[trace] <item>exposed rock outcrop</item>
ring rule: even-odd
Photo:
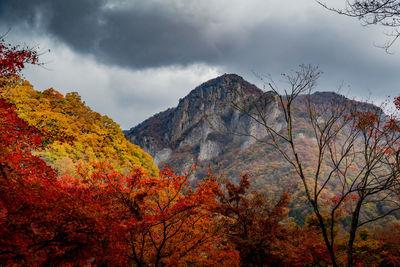
[[[265,93],[254,85],[247,82],[240,76],[233,74],[226,74],[204,83],[193,90],[184,98],[180,100],[178,106],[155,115],[137,126],[126,132],[127,139],[136,144],[153,156],[155,163],[159,165],[172,162],[170,161],[183,153],[186,157],[186,162],[174,164],[177,169],[182,169],[188,161],[199,162],[209,161],[218,156],[225,153],[226,149],[232,145],[238,146],[244,149],[249,148],[256,140],[250,136],[261,138],[267,136],[264,128],[249,117],[232,108],[232,104],[244,103],[250,99],[256,99],[263,94],[270,94],[270,101],[268,106],[271,122],[275,121],[279,113],[275,95],[271,92]],[[275,124],[280,127],[278,123]]]

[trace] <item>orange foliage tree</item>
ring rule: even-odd
[[[96,164],[96,171],[87,180],[91,188],[99,188],[104,200],[112,211],[108,215],[108,229],[107,236],[112,245],[108,247],[108,251],[103,257],[106,262],[118,262],[118,264],[144,266],[152,265],[157,266],[168,266],[180,264],[209,265],[221,264],[228,265],[236,265],[238,261],[237,252],[228,244],[223,245],[224,235],[220,233],[214,219],[215,215],[213,209],[217,204],[215,197],[215,192],[219,185],[212,177],[206,178],[194,189],[189,188],[188,177],[176,175],[169,169],[162,170],[158,177],[147,175],[139,169],[135,170],[132,174],[124,176],[112,170],[109,166],[102,164]],[[87,178],[86,174],[80,175]]]

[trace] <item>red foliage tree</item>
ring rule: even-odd
[[[19,46],[14,46],[10,44],[5,43],[5,41],[2,37],[0,40],[0,77],[4,78],[8,78],[14,75],[18,75],[23,68],[24,68],[25,64],[38,64],[38,53],[36,50],[28,48],[22,48]]]
[[[0,229],[0,264],[42,265],[55,264],[70,262],[74,264],[85,263],[90,259],[97,249],[102,237],[98,229],[102,229],[98,219],[88,211],[95,210],[98,203],[88,188],[65,186],[62,181],[56,178],[56,172],[52,169],[39,157],[32,155],[31,150],[38,149],[42,146],[41,134],[39,130],[29,125],[18,117],[12,104],[7,103],[4,99],[0,99]]]
[[[18,117],[14,106],[0,97],[0,265],[44,265],[70,262],[74,264],[85,263],[92,254],[99,235],[93,234],[93,224],[97,222],[88,216],[89,212],[84,212],[86,205],[85,190],[66,187],[56,178],[56,172],[41,159],[30,152],[42,148],[43,137],[41,131],[29,125]],[[26,63],[37,64],[38,60],[38,53],[31,49],[8,45],[1,38],[0,43],[0,86],[11,77],[20,73]],[[91,205],[96,202],[90,201]]]
[[[217,208],[218,212],[222,215],[223,229],[227,234],[229,239],[240,253],[241,266],[300,266],[325,263],[329,258],[329,254],[324,245],[323,241],[318,234],[317,229],[310,227],[301,228],[291,223],[283,223],[288,211],[287,207],[289,203],[289,196],[286,192],[280,197],[277,203],[273,205],[266,200],[264,195],[255,191],[247,194],[250,184],[249,179],[247,175],[243,175],[238,187],[229,181],[226,184],[226,192],[220,191],[218,195],[220,203]]]

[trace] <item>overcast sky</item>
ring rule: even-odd
[[[394,53],[390,55],[376,46],[384,44],[387,39],[383,33],[384,29],[376,27],[362,27],[358,20],[338,15],[324,9],[312,0],[110,0],[0,0],[0,33],[4,33],[11,29],[7,36],[9,42],[39,47],[41,51],[52,50],[42,55],[41,60],[46,67],[28,67],[23,74],[39,91],[52,87],[63,93],[77,91],[88,105],[96,111],[109,116],[121,125],[122,129],[129,129],[155,113],[177,105],[178,101],[199,84],[224,73],[234,73],[259,86],[263,86],[253,73],[269,74],[279,81],[279,74],[287,72],[301,64],[316,64],[324,73],[319,82],[318,90],[325,91],[335,90],[344,82],[343,92],[346,96],[378,101],[400,94],[400,42],[391,48]],[[330,4],[339,7],[344,4],[344,0],[328,0]]]

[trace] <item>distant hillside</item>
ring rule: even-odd
[[[16,105],[19,116],[33,125],[40,129],[45,129],[51,132],[58,132],[73,137],[72,144],[55,142],[47,145],[46,149],[38,153],[47,163],[59,171],[60,175],[68,171],[73,173],[76,166],[80,165],[85,168],[86,164],[91,161],[105,161],[110,164],[120,172],[125,173],[136,167],[142,167],[153,174],[158,174],[158,168],[154,165],[151,157],[139,147],[127,141],[118,124],[108,117],[93,111],[82,101],[80,96],[76,93],[69,93],[64,96],[52,88],[42,92],[34,90],[32,85],[28,82],[23,80],[16,80],[14,84],[15,88],[4,87],[0,93],[3,97],[7,98]]]
[[[266,105],[269,122],[279,131],[284,126],[282,114],[278,106],[277,97],[273,92],[264,92],[235,74],[226,74],[201,84],[190,92],[187,96],[180,100],[178,106],[157,114],[131,129],[125,132],[127,139],[141,147],[153,157],[155,162],[159,167],[166,164],[179,170],[184,170],[195,164],[199,166],[193,178],[200,178],[212,167],[213,172],[231,180],[237,180],[242,173],[249,173],[253,187],[267,193],[272,197],[280,192],[289,190],[298,201],[292,205],[302,206],[302,188],[292,168],[281,156],[277,151],[267,144],[255,140],[251,135],[265,141],[267,135],[263,127],[245,115],[231,108],[231,101],[238,103],[257,98],[262,94],[266,95],[268,101]],[[307,165],[304,171],[313,172],[312,166],[316,161],[317,150],[313,137],[313,130],[306,120],[307,115],[303,96],[300,96],[295,109],[295,136],[298,140],[298,148]],[[369,104],[350,100],[343,96],[332,92],[317,92],[311,95],[312,102],[318,105],[328,104],[333,101],[338,103],[348,101],[354,105],[376,108]],[[326,197],[333,196],[331,191],[326,191]]]

